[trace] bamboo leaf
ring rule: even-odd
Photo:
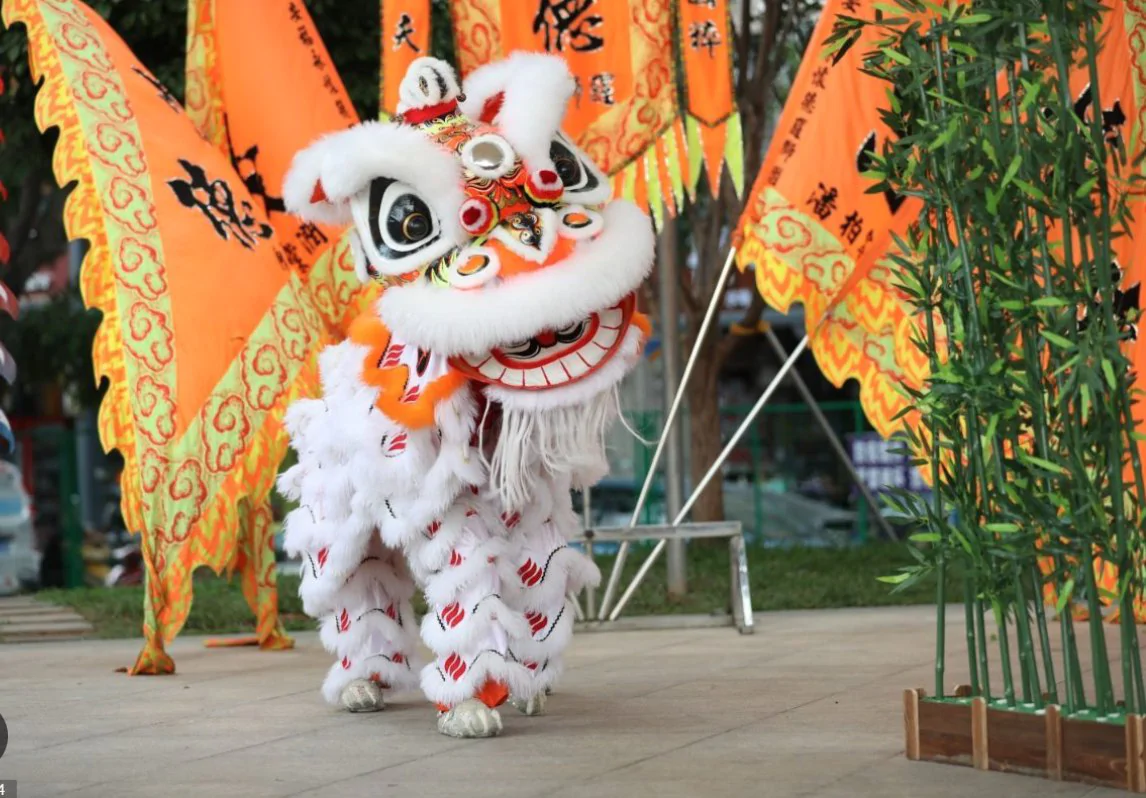
[[[910,58],[903,54],[889,48],[880,48],[881,52],[890,59],[895,62],[905,66],[910,66],[912,62]]]
[[[1001,522],[997,523],[987,523],[984,528],[986,531],[1005,534],[1018,532],[1021,528],[1017,524],[1011,523],[1004,523]]]
[[[1095,188],[1098,182],[1098,178],[1096,175],[1081,185],[1075,193],[1074,196],[1080,199],[1091,194]]]
[[[1047,460],[1026,453],[1020,450],[1019,453],[1019,458],[1023,461],[1033,466],[1052,473],[1063,475],[1068,475],[1066,469]]]
[[[1058,599],[1055,606],[1056,612],[1061,614],[1073,595],[1075,584],[1074,578],[1069,578],[1060,589]]]
[[[908,537],[910,541],[923,543],[931,543],[940,542],[942,539],[938,533],[930,532],[925,533],[915,533]]]
[[[1047,330],[1041,330],[1040,335],[1052,344],[1063,349],[1069,350],[1074,348],[1074,344],[1068,339],[1056,333],[1053,333]]]
[[[1026,194],[1036,200],[1041,201],[1046,201],[1046,194],[1035,186],[1034,185],[1017,178],[1014,181],[1017,186]]]
[[[1118,385],[1115,373],[1112,365],[1109,360],[1103,360],[1101,364],[1108,385],[1112,391],[1118,390]]]
[[[1016,176],[1023,160],[1020,154],[1016,154],[1011,161],[1002,178],[1000,190],[1005,189]]]
[[[877,580],[884,583],[895,585],[901,584],[911,577],[911,573],[902,573],[897,575],[887,576],[883,576],[877,577]]]

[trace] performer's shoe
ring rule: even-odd
[[[514,696],[509,699],[509,703],[522,714],[528,716],[538,716],[544,714],[546,702],[547,690],[526,699]]]
[[[481,738],[497,736],[502,730],[502,722],[498,712],[476,699],[469,699],[438,715],[438,731],[445,735],[458,738]]]
[[[375,681],[364,679],[356,679],[348,684],[342,691],[340,697],[340,703],[345,710],[355,713],[362,712],[373,712],[383,710],[385,706],[382,689]]]

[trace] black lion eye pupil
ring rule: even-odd
[[[429,233],[430,229],[429,223],[425,216],[419,213],[414,213],[406,217],[403,223],[402,228],[405,236],[408,240],[415,241],[422,239]]]
[[[392,240],[400,244],[414,244],[428,238],[433,232],[433,224],[429,209],[420,198],[411,194],[406,194],[397,198],[390,207],[386,223]]]
[[[553,141],[550,148],[550,155],[560,179],[566,187],[576,187],[581,181],[581,167],[577,159],[569,149],[559,142]]]
[[[564,184],[568,185],[576,183],[577,179],[577,166],[569,159],[561,159],[555,163],[558,175]]]

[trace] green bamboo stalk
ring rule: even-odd
[[[1143,703],[1146,703],[1146,693],[1143,688],[1142,680],[1142,668],[1140,652],[1137,642],[1137,631],[1135,623],[1134,636],[1134,643],[1131,649],[1131,654],[1133,665],[1137,680],[1136,689],[1137,694],[1140,700],[1138,711],[1141,715]]]
[[[946,552],[940,552],[937,570],[938,583],[937,590],[935,681],[935,695],[940,697],[944,696],[945,647],[946,593]]]
[[[1073,714],[1082,710],[1086,706],[1086,702],[1080,675],[1080,665],[1077,655],[1077,644],[1074,637],[1071,609],[1069,604],[1060,615],[1060,622],[1063,644],[1063,660],[1066,701],[1066,707],[1068,714]]]
[[[1020,648],[1020,662],[1024,678],[1024,702],[1033,704],[1040,709],[1043,705],[1029,620],[1027,615],[1028,605],[1023,587],[1022,570],[1017,568],[1015,574],[1016,605],[1015,603],[1016,623]]]
[[[1092,656],[1092,667],[1096,698],[1096,709],[1103,715],[1111,713],[1114,709],[1114,701],[1109,664],[1106,650],[1103,623],[1092,561],[1088,560],[1082,564],[1085,576]]]
[[[985,616],[981,598],[977,595],[974,602],[975,607],[978,644],[979,669],[982,686],[982,694],[989,702],[991,698],[991,693],[988,650],[985,626]]]
[[[1010,655],[1009,637],[1005,612],[1000,601],[996,599],[992,601],[992,611],[996,622],[1001,662],[1004,684],[1004,699],[1009,707],[1015,707],[1016,701]]]
[[[1049,703],[1058,704],[1059,699],[1053,658],[1040,579],[1036,565],[1030,568],[1036,617],[1039,634],[1040,646],[1047,689],[1047,695]]]
[[[977,649],[975,629],[975,618],[973,596],[973,586],[970,574],[964,573],[964,590],[965,629],[970,680],[972,695],[977,696],[982,695],[980,684],[976,657]]]

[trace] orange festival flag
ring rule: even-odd
[[[399,86],[409,66],[416,58],[429,55],[431,26],[431,0],[380,0],[381,12],[381,42],[380,116],[385,120],[394,114],[399,100]]]
[[[885,257],[893,235],[903,233],[919,213],[919,202],[891,193],[867,194],[871,181],[863,177],[871,157],[893,133],[881,119],[881,110],[890,106],[885,83],[861,72],[862,59],[877,33],[869,29],[861,40],[831,58],[828,41],[838,16],[871,18],[876,0],[827,0],[794,82],[761,170],[734,234],[739,268],[754,270],[758,290],[769,305],[784,313],[796,302],[804,305],[810,345],[820,368],[838,386],[851,377],[859,380],[865,411],[877,430],[888,436],[901,424],[894,416],[908,404],[897,387],[912,375],[919,376],[918,353],[909,345],[897,348],[897,332],[912,321],[906,300],[893,286],[893,269]]]
[[[726,0],[677,0],[681,59],[683,67],[686,118],[690,167],[689,184],[694,187],[699,178],[702,161],[713,196],[718,193],[723,167],[727,163],[738,196],[743,191],[743,148],[740,117],[735,104],[731,56],[732,40],[729,11]]]
[[[101,441],[123,454],[122,503],[127,528],[140,534],[146,575],[143,648],[132,672],[169,673],[175,666],[163,647],[180,631],[190,609],[195,568],[241,569],[244,593],[258,617],[258,642],[267,648],[291,645],[279,624],[270,513],[266,501],[286,446],[280,422],[288,404],[317,381],[313,354],[324,336],[322,320],[297,272],[280,264],[281,240],[267,219],[266,199],[234,170],[230,158],[202,137],[178,103],[96,12],[77,0],[5,0],[4,23],[26,26],[31,73],[42,84],[36,98],[36,119],[40,129],[59,128],[52,166],[60,185],[75,184],[65,208],[67,237],[90,242],[79,279],[85,304],[103,314],[93,347],[94,370],[109,386],[98,413]]]
[[[565,58],[578,84],[565,119],[565,129],[614,182],[617,193],[650,210],[659,223],[666,210],[672,215],[683,199],[688,171],[686,132],[678,113],[673,46],[672,4],[666,0],[450,0],[459,64],[463,77],[481,65],[504,58],[516,50],[560,54]]]
[[[250,192],[258,199],[281,243],[277,250],[282,263],[301,275],[332,334],[339,338],[378,290],[375,286],[361,286],[354,272],[347,232],[343,227],[306,223],[287,213],[280,195],[284,177],[295,153],[323,134],[358,123],[358,116],[332,61],[302,0],[264,0],[254,3],[219,0],[190,0],[188,5],[187,84],[188,113],[206,137],[228,157]]]

